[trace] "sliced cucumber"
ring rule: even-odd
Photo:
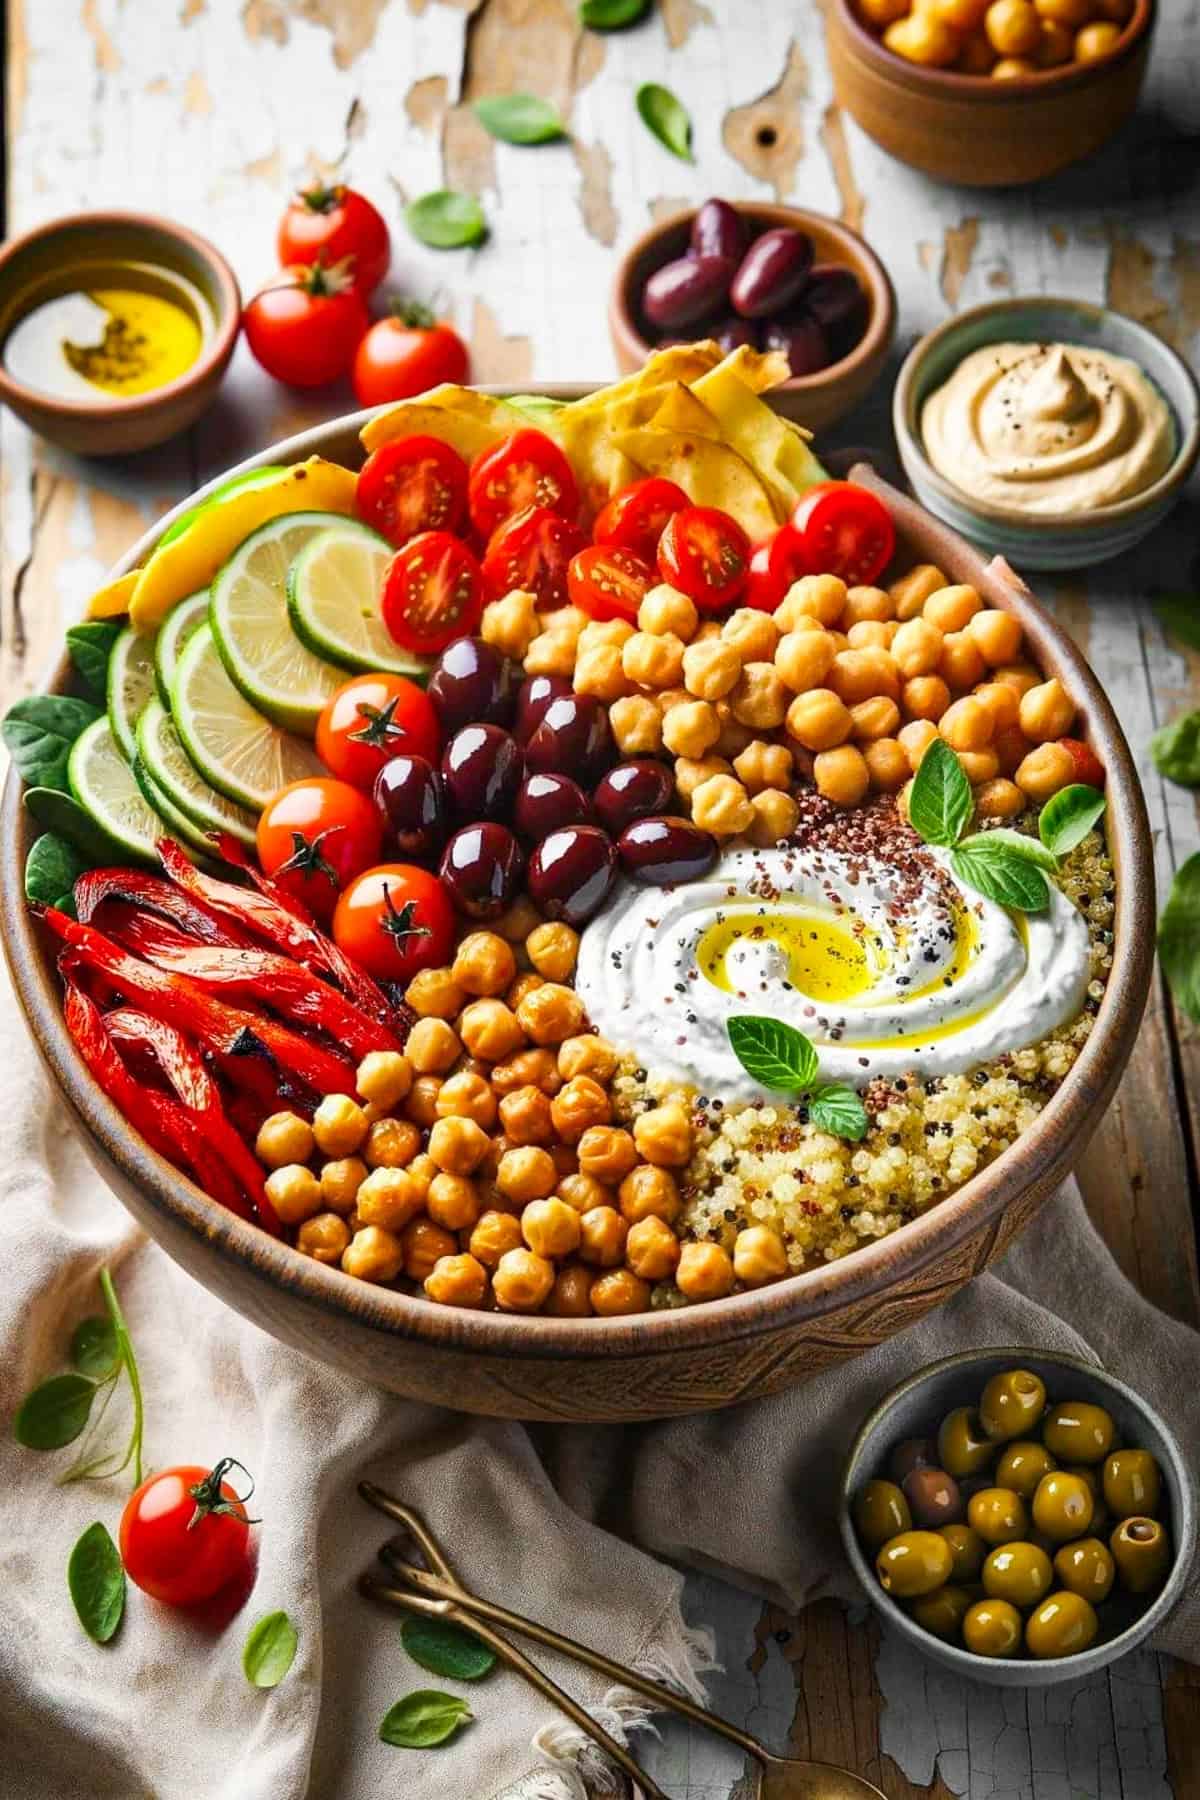
[[[384,574],[395,549],[386,539],[355,520],[342,520],[311,538],[291,565],[287,579],[287,607],[295,633],[312,652],[349,670],[389,672],[424,681],[431,664],[398,646],[384,624],[379,610]]]
[[[179,656],[185,643],[199,625],[206,620],[209,601],[208,589],[204,589],[178,602],[167,615],[154,640],[155,682],[159,699],[169,708],[171,687]]]
[[[295,634],[287,611],[286,580],[290,564],[314,535],[339,520],[336,514],[311,512],[284,514],[269,521],[244,541],[218,572],[211,587],[209,621],[220,656],[233,682],[260,713],[287,730],[312,735],[325,703],[345,680],[345,673],[312,653]]]
[[[74,743],[68,761],[68,782],[75,799],[123,852],[138,861],[156,862],[155,843],[164,833],[164,821],[148,804],[120,748],[107,716],[92,722]]]
[[[114,737],[127,762],[132,762],[135,752],[135,732],[137,719],[155,689],[154,636],[140,633],[127,626],[114,642],[107,669],[107,711]]]
[[[137,726],[137,757],[156,789],[201,832],[228,831],[249,847],[256,845],[255,816],[209,784],[190,761],[169,712],[156,697],[149,702]]]
[[[171,709],[175,725],[189,760],[211,785],[239,805],[258,814],[281,785],[326,772],[308,742],[286,732],[262,715],[232,682],[219,655],[211,627],[207,623],[193,633],[179,658],[172,690]]]
[[[215,856],[214,846],[206,834],[202,831],[175,806],[147,772],[140,758],[135,758],[132,768],[138,786],[151,809],[159,815],[169,835],[178,840],[193,859]]]

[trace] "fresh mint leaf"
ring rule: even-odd
[[[401,1636],[405,1649],[412,1659],[429,1672],[444,1678],[466,1681],[478,1680],[489,1673],[496,1663],[496,1653],[473,1633],[449,1620],[415,1616],[406,1620],[401,1627]]]
[[[973,811],[973,801],[970,783],[953,749],[939,736],[930,742],[918,769],[909,796],[909,819],[913,828],[927,844],[950,848],[958,841]]]
[[[454,1696],[433,1690],[415,1690],[398,1701],[389,1709],[379,1728],[379,1739],[393,1746],[407,1748],[429,1748],[442,1744],[473,1716],[465,1702]]]
[[[1200,851],[1187,859],[1177,871],[1158,926],[1158,948],[1160,961],[1173,997],[1182,1011],[1195,1021],[1200,1022]]]
[[[69,628],[65,635],[68,654],[81,679],[98,700],[102,700],[106,692],[108,662],[114,644],[123,629],[121,624],[109,621],[96,620],[83,622]]]
[[[1052,874],[1057,870],[1057,855],[1039,838],[1007,827],[998,827],[984,832],[973,834],[960,840],[958,848],[963,851],[979,848],[995,851],[1002,850],[1023,858]]]
[[[1042,842],[1055,857],[1065,856],[1084,839],[1103,814],[1106,803],[1104,793],[1086,784],[1071,784],[1054,795],[1046,802],[1039,817],[1039,831]],[[1196,777],[1200,782],[1200,765]]]
[[[58,695],[33,695],[15,702],[0,724],[0,736],[26,786],[68,791],[67,764],[71,748],[84,729],[102,715],[102,708],[82,699]]]
[[[682,104],[670,90],[658,83],[644,83],[637,89],[636,102],[638,113],[648,128],[671,153],[688,163],[694,161],[692,150],[692,126],[690,116]]]
[[[1157,731],[1150,740],[1150,755],[1158,772],[1176,784],[1190,787],[1200,785],[1200,709],[1183,715]]]
[[[110,1640],[119,1626],[124,1610],[126,1587],[125,1575],[118,1549],[103,1522],[94,1522],[80,1537],[72,1550],[68,1563],[68,1586],[76,1612],[86,1632],[96,1642],[102,1644]]]
[[[479,203],[473,196],[448,190],[436,190],[417,199],[408,206],[404,216],[409,230],[416,239],[432,248],[449,249],[472,246],[481,242],[487,234],[487,224]]]
[[[810,1123],[820,1129],[847,1140],[857,1142],[865,1135],[869,1125],[869,1118],[859,1095],[853,1088],[843,1084],[830,1084],[816,1089],[806,1102]]]
[[[298,1645],[298,1633],[285,1611],[274,1611],[260,1618],[252,1627],[246,1638],[242,1657],[244,1673],[251,1684],[262,1689],[274,1688],[283,1680],[292,1665]]]
[[[538,96],[524,93],[512,93],[485,97],[475,103],[474,112],[490,135],[510,144],[521,146],[535,145],[565,138],[566,131],[562,120],[553,104]]]
[[[749,1074],[766,1088],[780,1092],[803,1092],[814,1086],[819,1072],[818,1057],[813,1045],[805,1035],[785,1022],[773,1018],[751,1015],[735,1015],[727,1020],[727,1033],[735,1055]]]
[[[1040,912],[1049,905],[1050,887],[1044,872],[1028,859],[1002,847],[992,850],[985,845],[978,844],[971,848],[960,846],[951,851],[951,868],[959,880],[1000,905],[1023,912]]]

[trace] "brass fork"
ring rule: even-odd
[[[426,1568],[407,1561],[385,1543],[378,1556],[393,1579],[385,1580],[372,1570],[360,1577],[359,1588],[366,1597],[413,1613],[449,1619],[471,1631],[546,1698],[560,1709],[627,1774],[648,1800],[669,1800],[630,1754],[573,1699],[494,1627],[503,1627],[586,1666],[655,1703],[717,1733],[741,1748],[758,1765],[753,1800],[887,1800],[880,1790],[863,1777],[828,1764],[776,1756],[748,1734],[676,1692],[551,1629],[463,1589],[438,1543],[418,1513],[370,1482],[358,1484],[363,1499],[405,1529],[425,1559]]]

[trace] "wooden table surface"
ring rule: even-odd
[[[796,200],[862,228],[890,269],[899,297],[899,352],[950,312],[1001,295],[1042,291],[1105,301],[1143,320],[1194,359],[1200,346],[1200,3],[1164,0],[1150,76],[1136,122],[1098,159],[1035,189],[997,192],[939,187],[887,158],[840,112],[831,95],[820,0],[663,0],[644,28],[610,38],[580,32],[570,0],[7,0],[7,230],[91,205],[159,209],[210,235],[233,260],[247,294],[272,271],[275,220],[296,178],[343,167],[394,222],[396,287],[444,303],[471,341],[475,379],[515,383],[612,377],[604,304],[615,252],[655,216],[714,193]],[[712,1683],[716,1705],[773,1743],[864,1771],[893,1797],[967,1795],[973,1800],[1183,1800],[1200,1795],[1200,1672],[1143,1652],[1090,1680],[1036,1692],[979,1687],[948,1677],[880,1635],[874,1619],[825,1603],[789,1618],[708,1579],[689,1581],[689,1613],[715,1625],[725,1672]],[[304,423],[351,409],[348,389],[304,399],[271,384],[241,346],[214,411],[185,440],[127,460],[90,464],[37,444],[11,415],[0,415],[0,700],[14,698],[36,682],[89,593],[132,537],[203,478]],[[1157,986],[1128,1074],[1081,1167],[1087,1203],[1120,1263],[1145,1293],[1178,1318],[1200,1323],[1193,1214],[1200,1102],[1197,1043]],[[1151,730],[1200,698],[1200,656],[1167,639],[1150,608],[1156,593],[1200,590],[1200,508],[1194,493],[1153,540],[1119,563],[1036,587],[1106,682],[1143,771],[1155,835],[1159,892],[1200,839],[1193,796],[1158,779],[1145,754]],[[700,1734],[668,1726],[645,1762],[677,1800],[737,1800],[741,1760]],[[479,194],[492,231],[480,250],[438,254],[410,242],[398,220],[404,199],[443,185]],[[493,143],[468,108],[482,93],[532,89],[558,102],[571,141],[530,151]],[[665,81],[691,109],[696,165],[674,160],[638,123],[632,92],[646,78]],[[884,447],[890,381],[840,437]]]

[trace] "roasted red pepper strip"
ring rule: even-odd
[[[103,930],[104,920],[95,915],[107,902],[119,902],[173,921],[188,936],[200,942],[233,946],[253,946],[255,939],[227,918],[169,880],[126,868],[115,867],[92,870],[81,875],[75,883],[74,897],[77,916],[84,923],[94,923]]]

